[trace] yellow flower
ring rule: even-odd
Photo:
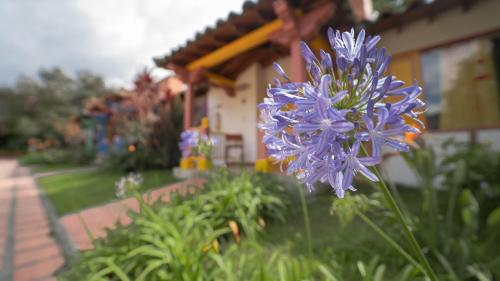
[[[217,239],[215,239],[212,243],[212,247],[215,253],[219,253],[219,244]]]
[[[258,223],[263,229],[266,225],[266,223],[264,219],[263,218],[259,218],[258,221]]]
[[[211,244],[207,245],[202,248],[202,252],[205,253],[209,251],[210,249],[214,249],[212,250],[216,253],[220,252],[219,251],[219,244],[217,239],[215,239]]]

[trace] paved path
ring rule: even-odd
[[[53,237],[54,230],[51,225],[34,179],[29,173],[28,169],[19,166],[16,160],[0,159],[0,281],[41,281],[56,280],[55,274],[65,263],[61,248]],[[138,205],[134,199],[130,198],[124,200],[84,210],[78,213],[70,214],[58,219],[70,241],[65,246],[70,244],[79,251],[92,248],[92,243],[86,232],[84,224],[95,238],[105,237],[105,228],[113,228],[118,221],[126,225],[131,222],[126,213],[129,209],[138,211]],[[168,202],[173,191],[181,194],[194,193],[204,182],[200,179],[193,179],[171,185],[151,192],[150,196],[144,198],[150,202],[160,200]]]
[[[70,237],[76,249],[81,250],[91,249],[93,247],[92,242],[87,232],[88,229],[94,238],[100,238],[105,236],[106,233],[105,228],[114,228],[117,222],[124,224],[130,224],[130,219],[126,213],[129,209],[138,211],[138,204],[134,198],[130,198],[112,203],[87,209],[80,212],[67,215],[58,220],[63,226],[66,232]],[[145,197],[146,202],[153,202],[159,199],[167,203],[170,199],[170,193],[177,192],[183,195],[190,193],[194,193],[198,187],[202,186],[203,180],[199,179],[193,179],[173,184],[163,188],[157,189],[150,193],[150,197]]]
[[[60,249],[52,235],[52,230],[45,209],[39,196],[39,192],[33,179],[25,168],[19,167],[16,160],[10,160],[0,159],[0,276],[0,280],[29,281],[57,280],[53,277],[57,270],[63,266],[65,262]]]

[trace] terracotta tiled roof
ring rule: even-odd
[[[276,18],[273,8],[273,0],[259,0],[255,3],[248,1],[244,3],[242,12],[238,14],[230,13],[226,19],[217,21],[214,27],[208,27],[202,32],[196,33],[195,37],[189,40],[183,45],[173,50],[166,55],[153,58],[158,67],[166,67],[170,62],[179,66],[184,66],[225,45],[263,25],[270,22]],[[393,10],[382,12],[376,21],[357,24],[367,28],[370,33],[378,33],[396,27],[401,28],[408,23],[426,17],[432,18],[445,11],[458,5],[467,7],[480,0],[435,0],[431,2],[427,0],[415,0],[404,8],[397,11]],[[265,65],[288,53],[288,49],[272,43],[267,43],[214,67],[209,70],[229,78],[234,78],[249,65],[254,62],[259,62]],[[350,0],[298,0],[289,2],[292,6],[306,12],[313,8],[319,3],[327,1],[334,1],[337,7],[333,16],[321,30],[321,34],[326,34],[326,29],[330,26],[343,31],[356,25],[350,4]]]
[[[202,32],[198,32],[193,39],[188,40],[184,45],[173,50],[165,56],[161,56],[154,59],[157,66],[164,67],[168,64],[172,63],[180,66],[184,66],[209,53],[248,33],[265,24],[270,22],[276,18],[273,7],[273,0],[260,0],[256,2],[248,1],[244,3],[242,12],[238,14],[234,13],[230,13],[226,19],[217,21],[214,27],[208,27]],[[244,66],[256,61],[266,64],[289,51],[285,48],[271,43],[266,43],[235,58],[215,67],[211,70],[227,77],[234,78]],[[300,1],[291,1],[291,5],[295,8],[299,8],[305,12],[312,8],[318,3],[326,1],[324,0],[304,0]],[[334,16],[339,19],[344,17],[339,15]]]

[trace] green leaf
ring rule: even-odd
[[[491,227],[495,226],[500,224],[500,207],[498,207],[492,211],[488,216],[487,221],[487,225]]]

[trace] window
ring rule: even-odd
[[[429,129],[468,129],[500,126],[500,92],[499,88],[500,68],[500,39],[482,38],[431,50],[421,53],[420,60],[423,83],[423,91],[428,108],[426,115]]]

